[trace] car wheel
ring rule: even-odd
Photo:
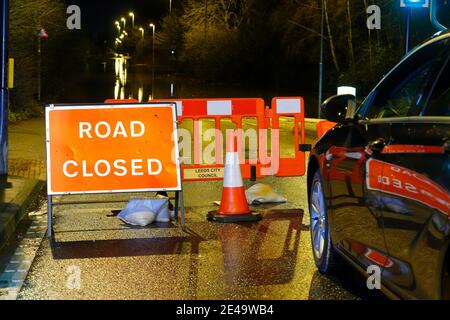
[[[309,203],[310,215],[310,229],[312,248],[314,259],[319,272],[327,274],[331,273],[335,270],[338,263],[339,257],[333,246],[331,238],[329,221],[323,188],[323,180],[319,169],[317,170],[314,176],[311,186]]]

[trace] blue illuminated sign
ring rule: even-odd
[[[400,6],[402,7],[409,8],[428,8],[429,6],[429,0],[401,0],[400,2]]]

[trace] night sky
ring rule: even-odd
[[[80,6],[82,14],[82,28],[87,30],[91,33],[95,35],[107,33],[115,33],[114,21],[119,19],[122,16],[127,18],[127,23],[131,23],[131,18],[127,15],[132,10],[135,14],[135,25],[147,25],[151,22],[157,23],[162,17],[168,13],[169,9],[169,0],[83,0],[70,0],[67,4],[75,4]],[[173,1],[173,11],[178,1]]]

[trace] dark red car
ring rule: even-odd
[[[332,272],[338,260],[343,257],[367,276],[368,267],[377,267],[381,272],[381,288],[388,296],[407,299],[450,299],[450,249],[450,32],[444,32],[437,35],[411,52],[394,68],[383,79],[356,109],[354,97],[346,95],[330,97],[322,106],[324,117],[338,124],[321,138],[311,152],[308,171],[308,183],[313,253],[318,270],[323,273]]]

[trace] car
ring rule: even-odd
[[[333,96],[324,102],[321,109],[325,119],[337,124],[317,140],[310,153],[307,176],[312,248],[315,263],[320,273],[326,274],[336,272],[342,258],[368,277],[374,269],[379,271],[381,288],[388,297],[404,299],[450,299],[450,129],[450,31],[444,31],[437,34],[407,54],[379,83],[358,106],[353,95]]]

